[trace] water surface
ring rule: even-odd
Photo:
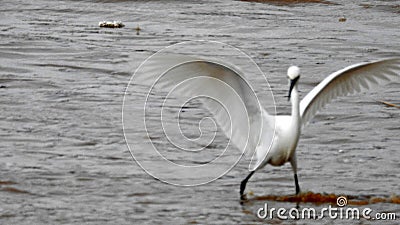
[[[398,1],[353,1],[331,0],[332,4],[276,4],[234,1],[97,1],[5,0],[1,2],[0,15],[0,224],[157,224],[247,224],[260,223],[255,213],[266,201],[260,200],[241,205],[239,201],[239,183],[247,174],[247,164],[241,163],[222,178],[207,185],[185,188],[168,185],[157,181],[143,171],[132,159],[124,140],[121,121],[121,112],[123,93],[133,72],[143,60],[161,48],[182,41],[203,39],[224,42],[242,50],[251,56],[267,76],[274,93],[279,114],[289,114],[290,108],[285,96],[287,91],[286,68],[294,63],[302,68],[301,92],[303,96],[316,84],[330,73],[353,63],[400,55],[399,6]],[[315,117],[314,121],[304,130],[297,150],[300,184],[303,191],[361,196],[384,196],[399,195],[399,109],[376,102],[380,100],[399,104],[399,84],[392,84],[378,90],[337,101]],[[274,195],[290,195],[295,191],[290,165],[278,168],[268,166],[252,178],[247,188],[257,196]],[[377,203],[368,206],[376,212],[396,212],[399,219],[399,204]],[[121,29],[98,28],[98,22],[104,20],[122,20],[126,26]],[[295,203],[267,201],[274,207],[294,207]],[[270,223],[310,224],[314,221],[283,221],[275,220]],[[324,220],[313,223],[339,224],[349,222]],[[361,220],[363,225],[374,221]],[[346,18],[346,22],[339,22],[339,18]],[[136,30],[138,26],[142,29],[138,35]],[[300,206],[313,206],[310,202]]]

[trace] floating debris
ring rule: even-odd
[[[99,22],[99,27],[114,28],[121,28],[125,26],[121,21],[101,21],[103,22]]]
[[[341,22],[346,22],[347,19],[345,17],[341,17],[341,19],[340,17],[338,21]]]
[[[361,4],[359,5],[366,9],[370,8],[373,6],[369,4]]]
[[[16,182],[10,181],[4,181],[0,180],[0,185],[11,185],[16,184]]]
[[[377,102],[384,104],[390,107],[392,107],[399,108],[400,110],[400,106],[398,105],[393,104],[388,102],[377,100]]]
[[[24,194],[31,194],[30,192],[23,190],[18,189],[13,187],[3,187],[5,188],[1,188],[0,191],[11,192],[9,193]]]
[[[134,29],[136,30],[136,34],[139,35],[141,30],[141,27],[140,29],[139,25]]]

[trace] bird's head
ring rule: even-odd
[[[300,77],[300,68],[296,66],[290,66],[288,69],[287,74],[290,81],[290,85],[288,97],[288,100],[290,100],[292,90],[298,81]]]

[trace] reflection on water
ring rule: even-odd
[[[186,188],[171,186],[155,180],[147,174],[133,161],[124,141],[121,122],[121,108],[124,91],[132,73],[145,58],[165,46],[182,41],[202,39],[220,41],[235,46],[249,54],[266,74],[274,92],[279,114],[290,113],[289,105],[285,97],[287,91],[286,68],[292,64],[299,65],[303,71],[300,89],[302,96],[329,73],[356,62],[398,56],[400,52],[399,13],[397,2],[378,0],[364,5],[355,1],[331,0],[332,4],[303,4],[285,5],[237,1],[117,1],[41,0],[35,1],[1,1],[0,26],[0,224],[130,224],[134,223],[177,224],[197,223],[206,224],[248,224],[260,222],[255,215],[258,208],[262,206],[264,198],[241,207],[239,199],[239,183],[247,174],[248,165],[242,162],[220,179],[208,185]],[[398,108],[383,105],[376,100],[399,104],[398,84],[391,84],[379,90],[337,101],[329,106],[305,129],[297,150],[300,185],[305,192],[343,194],[372,204],[377,198],[388,199],[399,194],[399,147]],[[267,167],[249,180],[248,189],[258,196],[285,197],[294,190],[290,165],[281,168]],[[377,200],[380,203],[368,205],[375,211],[399,212],[399,205]],[[98,22],[104,20],[121,20],[126,26],[120,29],[98,28]],[[272,205],[290,208],[296,203],[266,200]],[[346,22],[337,22],[340,17],[346,17]],[[138,36],[135,29],[139,26],[141,30]],[[278,220],[270,223],[283,223]]]

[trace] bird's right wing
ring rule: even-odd
[[[303,126],[309,122],[317,112],[333,99],[339,97],[370,89],[379,86],[384,85],[390,82],[400,82],[400,58],[395,58],[367,63],[361,63],[349,66],[330,75],[326,78],[314,88],[304,97],[300,103],[300,113]]]
[[[235,147],[236,147],[244,153],[249,153],[251,157],[260,141],[262,126],[268,126],[269,135],[263,134],[263,138],[270,138],[270,143],[274,134],[274,116],[269,115],[261,106],[258,98],[254,91],[238,69],[217,62],[213,62],[182,55],[157,55],[147,63],[145,70],[141,73],[136,75],[136,81],[141,84],[150,85],[156,80],[159,89],[168,91],[172,90],[177,94],[182,96],[191,97],[200,96],[200,100],[208,111],[212,114],[216,122]],[[269,141],[263,140],[264,143]],[[268,148],[271,146],[264,146]]]

